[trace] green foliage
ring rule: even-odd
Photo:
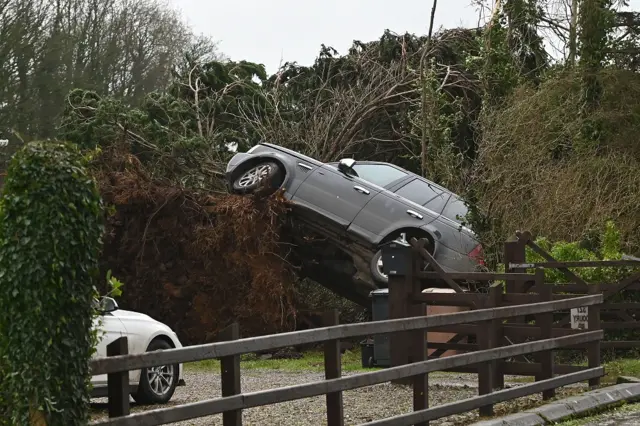
[[[581,105],[581,76],[579,72],[558,73],[535,88],[530,85],[519,87],[500,108],[490,111],[482,117],[482,138],[475,167],[473,187],[477,194],[478,208],[492,219],[492,244],[498,245],[517,230],[528,230],[538,235],[544,235],[554,240],[580,240],[592,229],[600,228],[608,218],[614,219],[621,234],[624,253],[633,254],[640,250],[640,225],[637,207],[640,203],[640,173],[640,145],[634,142],[640,125],[640,79],[637,74],[625,71],[605,70],[598,73],[605,89],[598,106],[586,117],[577,114]],[[599,146],[586,146],[581,143],[581,130],[586,119],[593,119],[602,124]]]
[[[539,32],[542,12],[539,0],[503,0],[503,15],[507,18],[504,22],[507,26],[507,32],[505,36],[506,44],[511,55],[511,59],[519,75],[530,81],[539,82],[548,65],[549,56],[545,49],[543,38]]]
[[[88,419],[89,385],[89,361],[96,342],[96,335],[92,328],[99,254],[102,246],[103,224],[103,206],[95,183],[84,168],[85,159],[74,145],[49,142],[34,142],[26,145],[11,161],[0,207],[0,364],[2,369],[0,411],[10,424],[28,424],[31,410],[42,412],[49,426],[85,425]]]
[[[537,238],[535,242],[543,249],[549,253],[558,261],[587,261],[610,260],[619,260],[623,257],[620,251],[621,243],[621,235],[613,221],[607,221],[599,237],[600,242],[596,248],[585,248],[584,242],[571,242],[561,241],[551,242],[548,238],[542,237]],[[594,267],[592,268],[575,268],[571,270],[588,283],[613,283],[625,277],[629,273],[625,268],[615,267]],[[565,283],[570,282],[560,270],[553,268],[549,268],[544,270],[546,282],[559,283]],[[544,262],[545,259],[527,247],[526,258],[528,262]]]
[[[615,22],[615,0],[582,0],[578,19],[579,21],[580,30],[579,43],[580,65],[588,72],[598,71],[601,68],[606,57],[606,51],[612,40],[608,39]],[[589,101],[592,99],[585,99]]]
[[[467,61],[469,66],[478,70],[482,82],[484,94],[483,102],[489,105],[498,102],[510,93],[521,81],[521,75],[509,48],[507,36],[509,31],[506,25],[504,14],[500,13],[485,30],[482,38],[477,39],[480,46],[480,54],[475,57],[469,57]]]
[[[604,123],[591,113],[598,107],[603,94],[604,87],[598,72],[603,66],[610,43],[609,36],[611,32],[615,17],[612,0],[583,0],[580,7],[579,22],[581,28],[579,49],[582,85],[581,92],[581,102],[579,114],[584,118],[580,133],[580,141],[583,145],[597,147],[601,141]]]
[[[434,57],[426,66],[419,81],[419,87],[422,97],[420,108],[408,112],[412,133],[416,135],[416,139],[426,138],[425,146],[421,147],[421,156],[409,157],[417,163],[412,166],[415,171],[422,168],[421,160],[424,160],[424,170],[420,170],[422,175],[452,190],[458,191],[461,180],[461,172],[470,156],[472,149],[468,146],[463,147],[458,145],[453,131],[465,123],[465,106],[462,99],[445,90],[446,84],[438,74],[436,61]]]
[[[106,279],[108,288],[110,289],[106,296],[118,297],[122,295],[122,289],[123,283],[111,274],[113,273],[108,269]]]
[[[548,252],[558,261],[581,261],[620,260],[622,256],[621,247],[622,241],[621,234],[613,221],[607,221],[600,231],[588,241],[571,242],[561,241],[551,242],[548,238],[540,237],[535,241],[541,248]],[[568,268],[587,283],[615,283],[624,279],[633,273],[637,273],[637,269],[618,267],[591,267],[587,268]],[[637,340],[640,336],[637,330],[605,330],[605,340]],[[637,290],[624,290],[617,293],[606,301],[611,302],[637,302],[640,300]],[[545,271],[545,282],[550,283],[565,283],[572,282],[560,270],[548,267]],[[545,262],[544,258],[527,248],[526,255],[527,262]],[[610,350],[603,355],[608,359],[614,359],[618,356],[628,356],[628,351],[620,350]],[[567,359],[581,355],[580,352],[569,351],[561,356]],[[604,320],[611,320],[609,317]],[[621,320],[616,317],[616,321]]]
[[[62,140],[69,140],[84,149],[93,149],[103,144],[103,141],[113,142],[122,139],[125,135],[125,129],[136,125],[139,114],[136,109],[129,109],[121,100],[111,97],[103,97],[92,91],[75,89],[68,94],[65,104],[65,108],[58,127],[58,137]]]
[[[77,144],[81,147],[92,149],[96,147],[109,148],[119,144],[129,145],[128,150],[148,164],[155,177],[171,179],[192,187],[210,187],[219,185],[218,174],[223,173],[219,166],[230,158],[229,145],[237,145],[242,152],[260,139],[249,122],[243,118],[242,108],[250,106],[259,116],[265,116],[263,109],[267,107],[258,81],[267,78],[263,66],[247,62],[221,62],[213,60],[203,63],[189,57],[184,67],[174,75],[173,81],[165,90],[152,92],[144,97],[137,107],[131,107],[115,96],[102,96],[92,91],[76,89],[69,93],[58,129],[57,137]]]

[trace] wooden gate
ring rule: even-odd
[[[412,252],[411,273],[402,277],[389,276],[389,289],[390,318],[425,315],[424,305],[462,306],[471,310],[486,309],[574,298],[572,294],[552,294],[552,287],[544,283],[544,270],[537,267],[534,273],[520,272],[482,272],[460,273],[446,272],[424,248],[427,241],[411,239]],[[487,325],[465,324],[435,328],[430,331],[454,334],[447,342],[429,344],[430,348],[437,350],[428,357],[435,360],[448,351],[468,352],[512,345],[517,342],[574,335],[581,332],[554,323],[553,315],[538,315],[530,317],[518,318],[508,322],[494,321]],[[495,384],[502,388],[504,375],[534,376],[539,379],[546,377],[551,369],[554,374],[565,374],[581,371],[588,367],[565,364],[554,364],[547,353],[534,357],[530,356],[497,361],[495,369],[497,377]],[[392,351],[392,366],[401,365],[412,361],[411,353],[419,352],[420,341],[416,341],[416,335],[392,336],[391,347],[408,347],[406,351]],[[423,293],[422,290],[435,280],[446,283],[455,293]],[[468,282],[486,283],[488,292],[472,292],[465,288]],[[458,372],[479,373],[479,365],[473,364],[449,370]],[[504,281],[528,290],[521,292],[505,292]],[[428,272],[417,270],[421,259],[426,260],[434,270]],[[590,290],[594,295],[599,289],[591,285]],[[574,349],[588,349],[584,345]]]
[[[602,327],[605,332],[605,339],[602,343],[602,348],[630,349],[640,347],[640,340],[616,340],[613,332],[623,330],[640,330],[640,303],[614,301],[621,296],[630,296],[632,292],[640,291],[640,270],[637,270],[618,282],[589,283],[570,269],[597,267],[610,267],[614,268],[631,267],[640,268],[640,261],[634,260],[592,261],[560,262],[534,242],[530,232],[516,232],[517,240],[505,244],[505,271],[518,273],[533,269],[558,269],[570,283],[551,283],[545,284],[550,287],[555,299],[562,297],[576,296],[593,293],[595,287],[603,294],[605,302],[601,307],[601,313]],[[569,311],[554,315],[554,327],[570,328],[573,313]],[[507,283],[507,292],[532,292],[531,283],[524,283],[520,284],[512,281]],[[526,259],[526,246],[545,260],[545,262],[530,263]]]

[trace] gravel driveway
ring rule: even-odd
[[[412,411],[412,391],[410,387],[386,383],[343,392],[345,424],[355,425]],[[277,425],[304,426],[314,426],[326,424],[325,397],[320,396],[249,409],[243,411],[243,424],[249,426]],[[431,373],[430,378],[430,407],[469,398],[477,395],[477,380],[475,374]],[[243,392],[251,392],[323,380],[323,373],[300,372],[287,372],[276,370],[242,370],[241,383]],[[186,386],[177,388],[176,392],[169,405],[175,405],[200,401],[221,396],[220,375],[211,371],[185,370]],[[477,409],[475,411],[434,421],[430,424],[442,426],[467,423],[477,418]],[[212,416],[175,423],[175,425],[222,425],[221,414]],[[95,399],[93,406],[93,420],[106,417],[106,399]],[[516,405],[529,405],[541,400],[539,394],[517,400]],[[142,411],[159,407],[146,407],[132,405],[132,412]],[[508,381],[509,385],[515,386],[519,384]],[[342,373],[346,376],[359,373]],[[509,403],[511,410],[514,403]]]

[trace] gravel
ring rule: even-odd
[[[343,392],[345,425],[355,425],[412,411],[412,392],[411,387],[387,383]],[[325,396],[314,397],[267,406],[248,409],[243,411],[243,424],[248,426],[269,425],[313,426],[326,424]],[[477,395],[477,377],[471,374],[431,373],[430,378],[430,407],[469,398]],[[323,373],[301,372],[288,372],[276,370],[242,370],[241,383],[243,392],[251,392],[323,380]],[[178,387],[168,406],[195,402],[221,396],[220,375],[214,372],[203,370],[185,370],[186,386]],[[443,426],[465,424],[477,419],[477,410],[434,421],[430,424]],[[218,415],[188,420],[173,425],[222,425],[222,415]],[[106,418],[106,399],[95,399],[92,405],[93,419]],[[511,407],[529,405],[540,401],[540,395],[533,395],[511,403]],[[132,413],[160,407],[138,406],[132,403]],[[498,413],[505,410],[505,403],[497,406]],[[514,387],[519,384],[508,380],[507,384]],[[344,372],[344,376],[359,374]]]

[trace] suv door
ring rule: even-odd
[[[470,229],[463,225],[466,220],[466,216],[468,213],[468,209],[464,201],[457,196],[453,195],[447,204],[439,220],[444,226],[441,226],[443,236],[441,243],[447,247],[459,253],[465,257],[479,244],[474,233]]]
[[[343,228],[347,228],[359,212],[381,189],[355,176],[349,176],[329,165],[325,165],[313,171],[310,175],[299,187],[292,198],[293,202],[306,208],[311,212],[318,214]]]
[[[417,204],[437,215],[441,214],[451,194],[446,190],[425,179],[417,178],[403,185],[395,190],[395,194],[407,200]]]
[[[436,186],[431,184],[424,180],[416,177],[404,184],[394,192],[385,191],[376,196],[358,215],[351,225],[350,230],[371,243],[376,243],[396,229],[403,228],[419,228],[432,222],[437,218],[440,212],[431,210],[427,206],[431,204],[442,206],[436,208],[441,210],[449,196],[447,192]],[[444,197],[444,203],[439,202]]]
[[[331,163],[313,171],[311,175],[305,180],[296,192],[292,200],[325,217],[338,224],[343,228],[347,228],[366,204],[368,203],[380,192],[408,176],[407,172],[392,165],[384,163],[363,162],[355,164],[348,175],[338,170],[338,163]]]

